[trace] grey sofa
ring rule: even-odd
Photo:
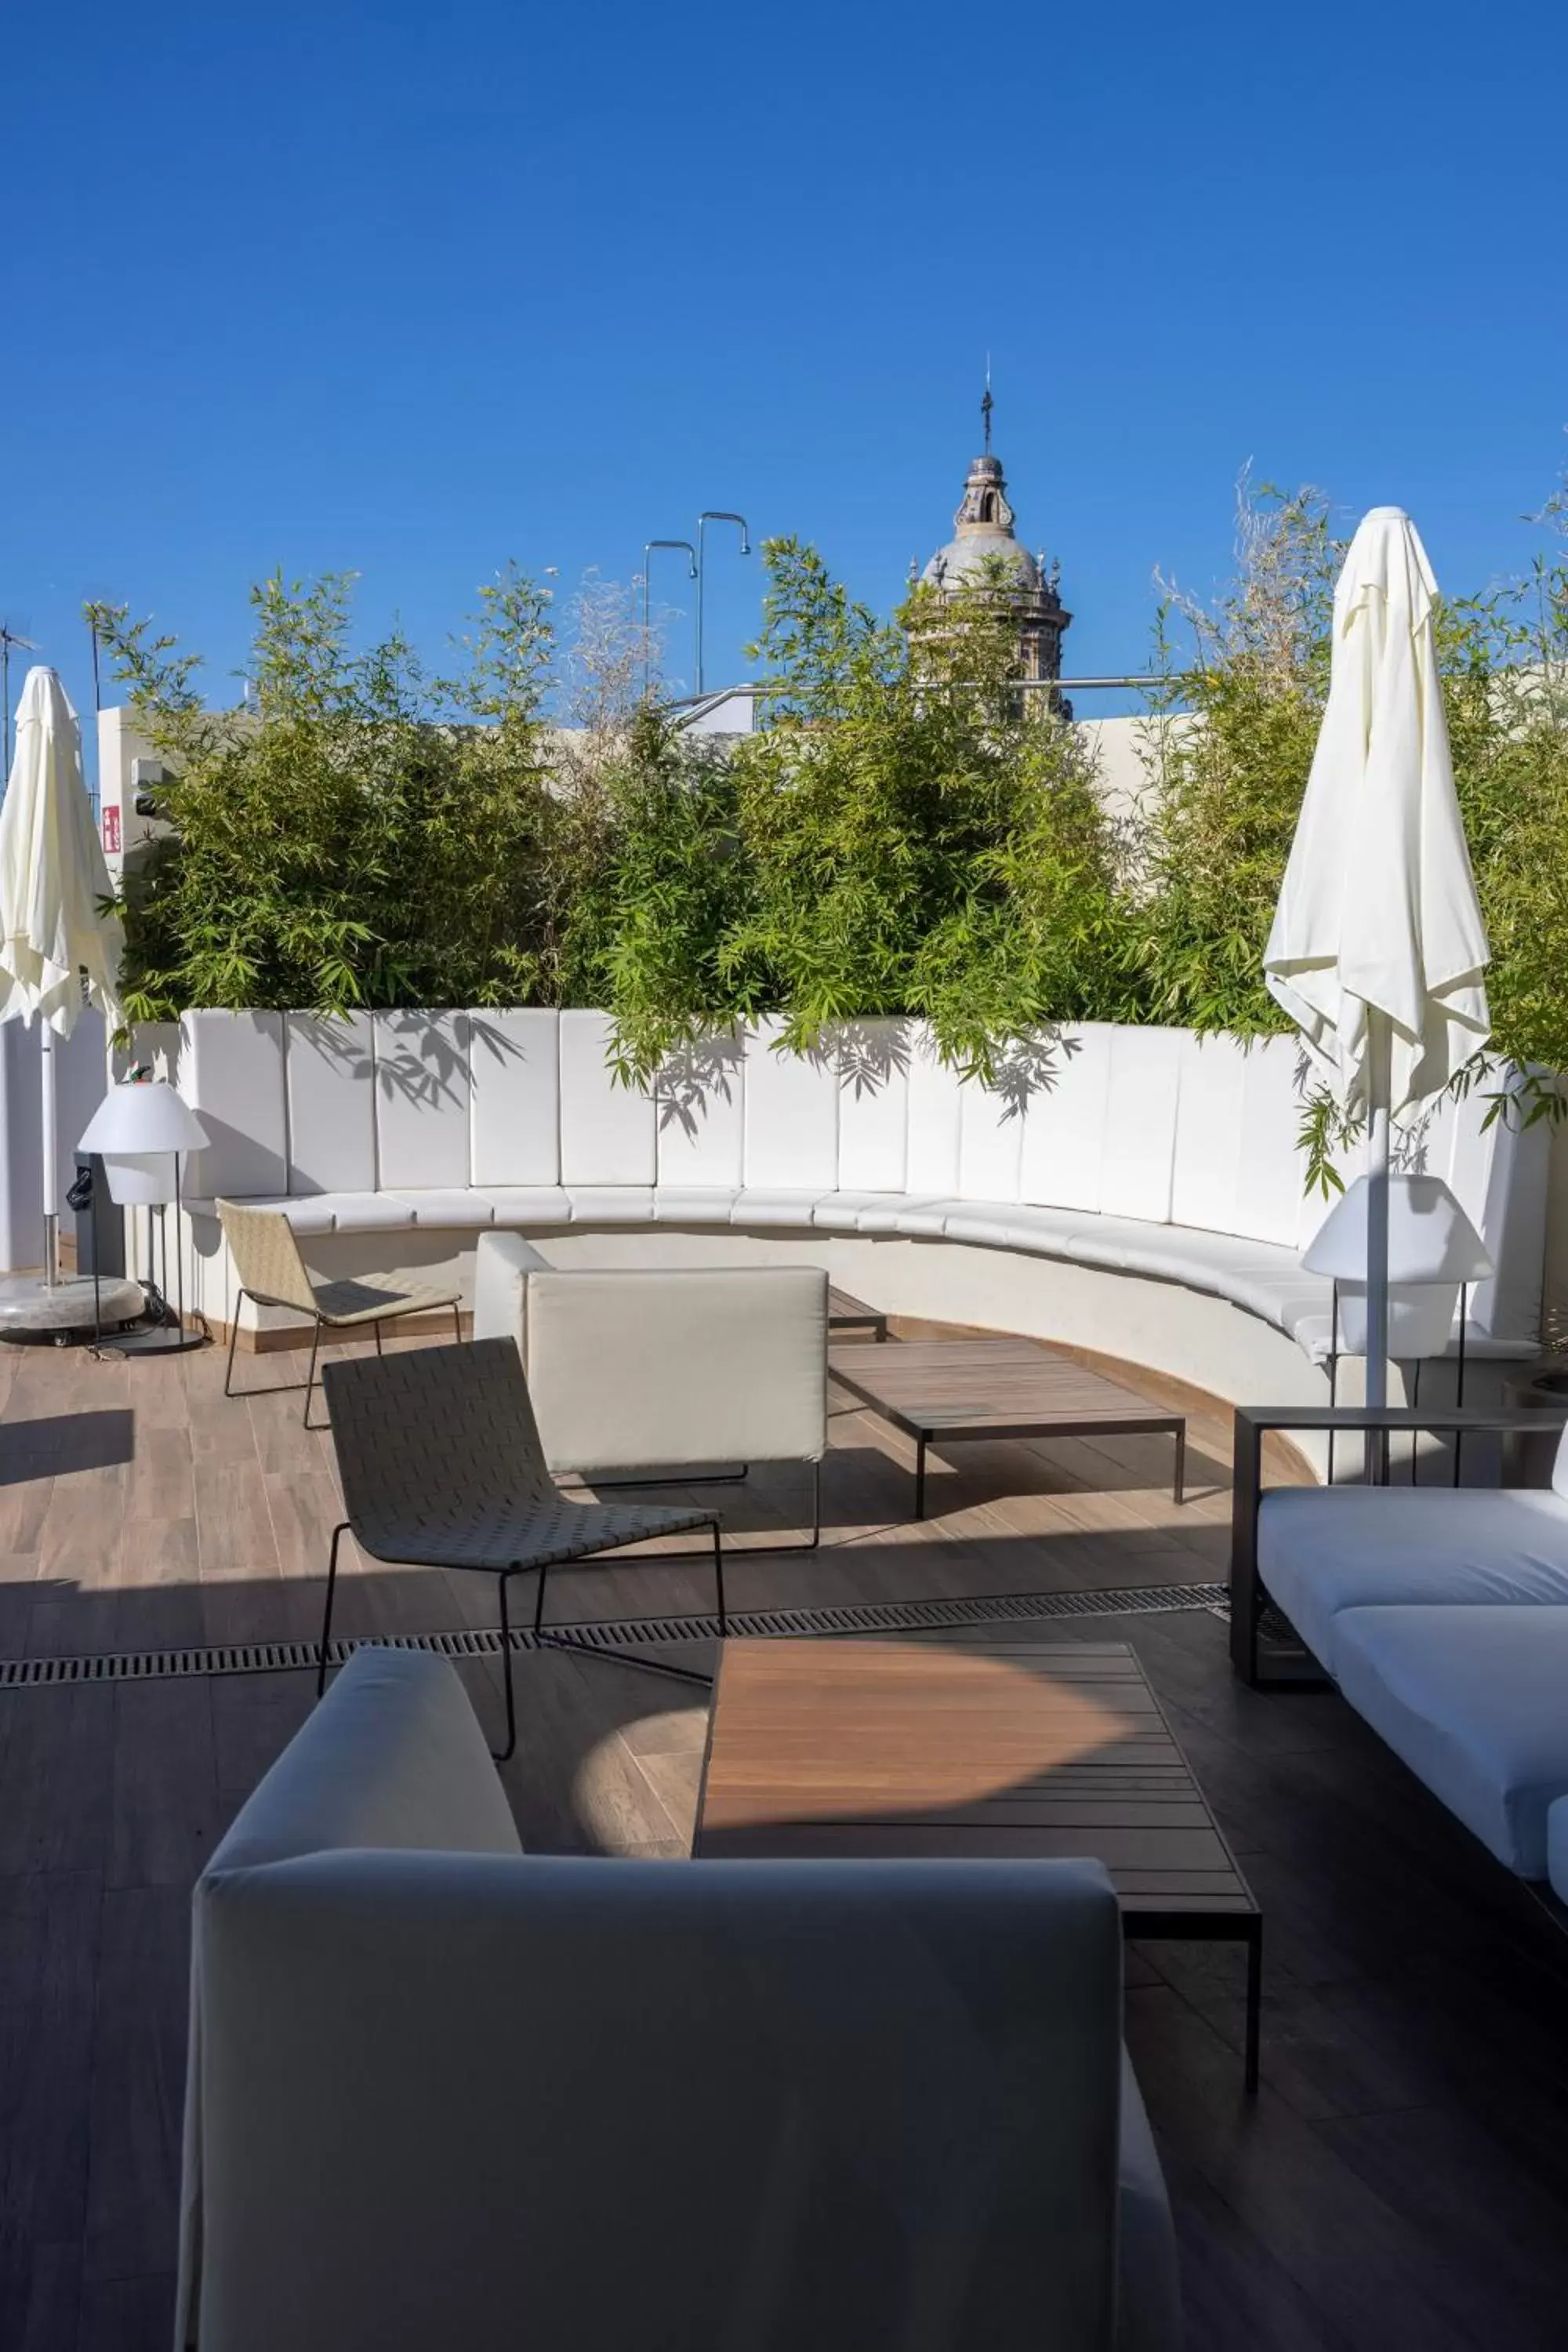
[[[415,2352],[438,2346],[744,2347],[1037,2347],[1058,2352],[1172,2352],[1179,2338],[1173,2241],[1158,2162],[1121,2043],[1121,1933],[1114,1896],[1098,1864],[647,1863],[523,1857],[479,1727],[453,1670],[427,1654],[362,1650],[245,1808],[196,1887],[178,2341],[211,2352]]]
[[[1568,1898],[1568,1431],[1560,1440],[1551,1488],[1458,1489],[1398,1484],[1260,1491],[1260,1444],[1267,1429],[1296,1429],[1308,1415],[1245,1408],[1237,1413],[1232,1587],[1232,1656],[1244,1679],[1260,1680],[1257,1621],[1262,1598],[1273,1601],[1344,1697],[1506,1867]],[[1360,1411],[1310,1416],[1318,1427],[1413,1429],[1542,1431],[1543,1415]]]

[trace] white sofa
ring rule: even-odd
[[[1554,1807],[1568,1806],[1568,1431],[1563,1432],[1551,1490],[1451,1490],[1444,1487],[1281,1488],[1264,1494],[1257,1509],[1256,1570],[1262,1586],[1346,1697],[1395,1752],[1508,1868],[1531,1880],[1548,1877],[1568,1897],[1568,1812],[1560,1820],[1554,1846],[1547,1824]]]
[[[214,1138],[187,1171],[197,1299],[216,1322],[228,1322],[234,1286],[210,1207],[216,1195],[279,1202],[324,1270],[468,1265],[477,1234],[499,1227],[541,1235],[554,1264],[681,1264],[814,1260],[889,1311],[1034,1332],[1131,1358],[1228,1396],[1318,1402],[1331,1329],[1330,1286],[1299,1265],[1325,1204],[1304,1194],[1299,1138],[1303,1057],[1289,1037],[1242,1045],[1172,1029],[1085,1025],[1013,1054],[998,1091],[959,1080],[912,1023],[847,1024],[816,1056],[779,1055],[771,1021],[672,1058],[651,1094],[619,1086],[605,1064],[611,1024],[594,1011],[388,1013],[329,1023],[297,1014],[191,1013],[181,1024],[177,1076]],[[1540,1315],[1547,1152],[1544,1130],[1484,1125],[1487,1104],[1441,1105],[1405,1142],[1406,1159],[1448,1179],[1490,1250],[1498,1271],[1472,1292],[1466,1340],[1472,1358],[1530,1356]]]
[[[827,1443],[827,1277],[812,1267],[550,1271],[524,1235],[491,1232],[479,1236],[474,1285],[474,1337],[514,1339],[520,1348],[549,1469],[555,1476],[792,1462],[820,1465]]]
[[[362,1650],[243,1810],[195,1889],[177,2342],[205,2352],[430,2352],[430,2347],[813,2346],[825,2352],[919,2340],[963,2348],[1027,2343],[1076,2352],[1176,2352],[1181,2328],[1172,2223],[1149,2128],[1121,2045],[1121,1941],[1116,1900],[1098,1864],[635,1862],[524,1858],[480,1732],[452,1668],[422,1654]]]

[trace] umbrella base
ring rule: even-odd
[[[145,1310],[142,1286],[125,1276],[103,1276],[96,1284],[91,1277],[72,1277],[49,1286],[40,1277],[16,1277],[0,1281],[0,1340],[54,1340],[61,1345],[78,1338],[112,1333],[118,1327],[139,1318]]]

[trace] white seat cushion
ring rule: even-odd
[[[912,1196],[900,1206],[891,1230],[902,1235],[940,1237],[944,1234],[949,1216],[968,1210],[978,1211],[981,1204],[963,1202],[952,1196]],[[868,1222],[860,1228],[867,1231],[879,1230]],[[1011,1204],[997,1204],[999,1211]]]
[[[1507,1866],[1526,1878],[1543,1878],[1548,1867],[1548,1811],[1568,1790],[1568,1607],[1471,1606],[1353,1608],[1342,1613],[1335,1631],[1342,1693],[1402,1759]]]
[[[1071,1235],[1087,1221],[1082,1212],[1005,1202],[963,1202],[949,1205],[943,1229],[948,1238],[1052,1256],[1067,1256]]]
[[[496,1226],[553,1226],[567,1224],[572,1219],[572,1203],[564,1188],[558,1186],[509,1187],[487,1186],[477,1192],[476,1197],[489,1202]]]
[[[687,1225],[697,1224],[729,1224],[738,1194],[735,1187],[717,1184],[710,1186],[659,1185],[654,1192],[653,1214],[656,1223]]]
[[[565,1187],[571,1204],[573,1223],[584,1224],[629,1224],[651,1223],[654,1215],[654,1187],[630,1183],[624,1185],[587,1185],[569,1184]]]
[[[421,1189],[399,1188],[395,1196],[409,1210],[416,1229],[481,1230],[494,1223],[494,1213],[489,1194],[469,1189]]]
[[[1347,1486],[1278,1489],[1264,1496],[1258,1520],[1258,1567],[1263,1584],[1327,1671],[1339,1676],[1339,1618],[1348,1611],[1394,1604],[1568,1604],[1568,1502],[1548,1491]]]
[[[332,1232],[405,1232],[414,1230],[414,1210],[399,1196],[373,1192],[334,1191],[313,1198],[314,1203],[331,1208]],[[312,1206],[312,1196],[306,1195],[301,1207]]]
[[[913,1192],[909,1194],[879,1196],[861,1195],[863,1204],[857,1210],[856,1231],[867,1234],[905,1234],[927,1230],[913,1221],[929,1214],[937,1207],[939,1196]]]
[[[886,1213],[890,1217],[906,1197],[902,1192],[842,1189],[826,1194],[816,1202],[813,1213],[813,1224],[826,1230],[857,1232],[863,1229],[861,1221],[864,1214]],[[890,1223],[884,1230],[892,1230]]]
[[[277,1195],[234,1196],[241,1206],[259,1210],[274,1210],[283,1213],[296,1236],[318,1236],[333,1231],[333,1195],[317,1195],[300,1199]],[[188,1213],[195,1216],[217,1216],[217,1198],[186,1197],[183,1204]]]
[[[748,1187],[737,1193],[731,1213],[731,1222],[740,1226],[755,1225],[773,1227],[811,1227],[816,1204],[826,1196],[818,1190]]]

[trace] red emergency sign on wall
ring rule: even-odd
[[[118,855],[121,850],[121,811],[119,805],[111,803],[104,808],[102,814],[102,836],[104,851],[108,855]]]

